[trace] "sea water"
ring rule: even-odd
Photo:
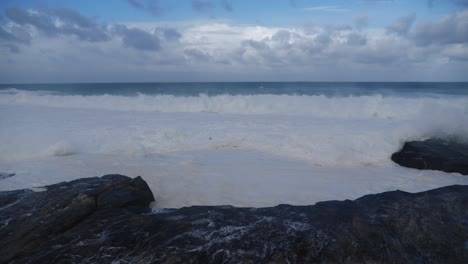
[[[32,188],[74,179],[114,173],[144,177],[155,195],[157,207],[172,207],[229,204],[239,206],[270,206],[283,203],[296,204],[311,204],[323,200],[353,199],[366,194],[393,190],[420,191],[452,184],[468,184],[468,177],[459,174],[401,168],[390,160],[391,154],[400,149],[405,141],[436,137],[468,142],[468,83],[242,83],[143,83],[69,84],[18,84],[0,85],[0,173],[15,173],[15,176],[0,180],[0,190]]]

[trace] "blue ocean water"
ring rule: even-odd
[[[406,82],[402,83],[398,82],[363,82],[359,83],[351,82],[242,82],[217,83],[215,82],[205,83],[193,83],[187,82],[185,83],[80,83],[58,84],[0,84],[0,90],[7,90],[13,88],[18,90],[31,91],[50,91],[57,95],[81,95],[85,96],[96,95],[103,95],[107,94],[111,95],[134,96],[141,94],[152,95],[197,96],[202,94],[207,96],[226,95],[259,95],[263,94],[282,95],[322,95],[330,97],[363,96],[368,95],[401,96],[427,96],[431,97],[441,95],[468,96],[468,83],[456,83],[452,82],[446,83]]]

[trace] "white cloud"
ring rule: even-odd
[[[452,44],[454,45],[449,45],[445,47],[442,53],[444,55],[452,59],[457,60],[461,60],[468,61],[468,44]]]
[[[411,33],[411,37],[418,43],[422,45],[441,44],[468,43],[468,10],[457,13],[452,14],[446,17],[439,21],[435,22],[424,22],[417,25]]]
[[[437,40],[435,45],[417,45],[413,39],[419,27],[397,27],[398,31],[406,34],[386,34],[385,28],[379,29],[364,27],[339,26],[271,27],[251,25],[235,25],[227,22],[199,21],[191,22],[129,23],[119,25],[90,23],[110,37],[104,41],[90,41],[74,33],[50,35],[41,33],[41,28],[9,23],[1,28],[0,56],[6,60],[0,61],[0,82],[19,81],[160,81],[203,80],[406,80],[412,80],[424,75],[441,80],[466,79],[466,76],[451,75],[447,69],[455,59],[458,64],[467,63],[468,53],[466,43],[444,44]],[[13,29],[27,31],[30,38],[22,42],[13,39]],[[14,53],[8,43],[17,44],[20,50]],[[458,32],[464,32],[463,23],[457,22]],[[464,15],[456,15],[457,21],[463,21]],[[428,74],[426,65],[431,65],[432,72]],[[442,20],[434,25],[447,23]],[[81,21],[82,26],[86,26],[86,21]]]
[[[303,8],[303,10],[308,11],[317,11],[334,12],[347,12],[351,10],[342,6],[312,6],[314,7],[309,7]]]
[[[387,27],[387,32],[392,33],[393,33],[400,35],[406,35],[412,26],[416,18],[416,16],[414,13],[407,16],[401,18],[396,21]]]

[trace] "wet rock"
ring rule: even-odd
[[[438,170],[448,172],[457,172],[464,175],[468,175],[468,145],[459,143],[437,139],[429,139],[424,141],[416,141],[406,142],[401,150],[395,153],[391,157],[392,160],[402,166],[418,169]]]
[[[141,188],[141,195],[135,194],[137,188],[141,186],[141,178],[132,179],[121,175],[109,175],[101,178],[88,178],[47,186],[47,191],[37,192],[26,190],[7,192],[0,192],[0,242],[0,263],[5,263],[19,257],[28,255],[38,251],[42,246],[80,223],[85,219],[96,212],[99,206],[98,202],[101,194],[105,194],[104,201],[109,201],[109,197],[119,197],[119,204],[137,205],[146,208],[153,199],[150,189]]]
[[[468,186],[450,186],[415,194],[397,191],[365,196],[353,201],[328,201],[309,206],[280,205],[268,208],[237,208],[230,206],[195,206],[178,209],[165,209],[151,210],[147,207],[153,196],[141,178],[132,179],[122,176],[115,175],[98,178],[90,178],[49,186],[45,192],[37,193],[26,190],[0,193],[0,263],[229,263],[468,263]]]
[[[0,172],[0,180],[3,179],[4,179],[15,176],[17,174],[13,173],[4,173]]]
[[[111,208],[120,208],[136,206],[136,207],[147,206],[149,202],[154,201],[153,195],[150,189],[144,180],[140,177],[137,177],[130,181],[124,179],[123,182],[126,184],[116,184],[118,185],[111,184],[104,190],[102,190],[97,197],[97,205],[100,209]],[[103,176],[104,180],[108,177],[114,177],[114,175]]]

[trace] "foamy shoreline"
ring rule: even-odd
[[[0,190],[7,190],[37,187],[78,178],[115,173],[145,177],[163,207],[230,204],[240,206],[273,206],[280,203],[299,204],[312,204],[320,200],[351,199],[367,194],[393,190],[421,191],[452,184],[468,184],[467,179],[457,174],[427,171],[419,171],[398,167],[389,158],[408,140],[421,140],[429,137],[468,136],[468,98],[442,95],[438,97],[424,96],[414,97],[374,95],[345,97],[281,95],[236,95],[181,97],[165,95],[144,95],[138,96],[102,95],[89,96],[52,94],[44,92],[15,91],[0,94],[0,172],[17,174],[1,181]]]

